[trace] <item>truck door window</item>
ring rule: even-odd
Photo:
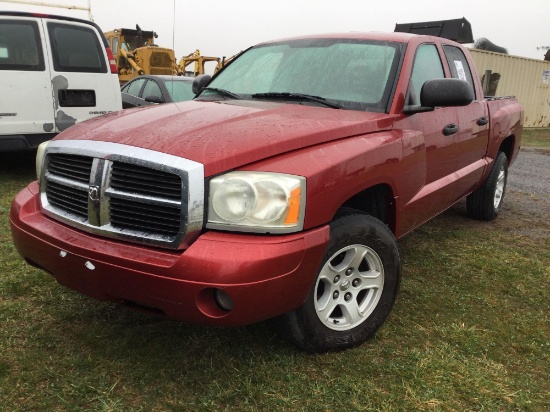
[[[12,20],[0,20],[0,70],[37,71],[44,71],[45,67],[41,43],[40,40],[37,23],[32,21]]]
[[[458,48],[453,46],[445,45],[443,47],[444,52],[450,68],[451,72],[453,78],[459,78],[467,81],[472,87],[475,92],[475,89],[473,81],[472,76],[468,62],[463,52]]]
[[[432,44],[423,44],[417,49],[413,65],[411,78],[409,86],[408,97],[408,105],[420,105],[420,95],[421,89],[424,83],[429,80],[445,77],[442,64],[436,46]]]
[[[52,50],[54,67],[55,71],[62,72],[78,72],[107,73],[107,68],[104,56],[104,49],[99,41],[99,37],[93,29],[85,27],[55,23],[48,23],[48,29]]]

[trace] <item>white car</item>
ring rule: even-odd
[[[101,29],[93,22],[60,16],[0,11],[0,151],[13,151],[31,149],[78,122],[97,116],[122,109],[121,97],[115,61]]]

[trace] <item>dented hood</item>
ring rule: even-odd
[[[131,109],[99,117],[74,126],[57,136],[55,140],[88,140],[112,142],[153,150],[189,159],[204,164],[206,176],[216,174],[276,155],[337,139],[389,129],[392,122],[392,116],[386,114],[334,109],[315,106],[254,101],[223,101],[219,102],[190,101],[176,104],[165,104],[152,107]]]

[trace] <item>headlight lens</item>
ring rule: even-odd
[[[212,198],[212,204],[214,212],[223,220],[234,222],[238,222],[247,217],[254,208],[257,197],[256,191],[252,185],[244,179],[238,178],[230,178],[218,186],[214,192]]]
[[[36,173],[37,179],[40,183],[41,178],[42,168],[45,156],[45,154],[46,148],[49,142],[49,141],[40,144],[37,149],[36,160]]]
[[[208,222],[206,227],[229,230],[238,230],[254,232],[264,232],[283,233],[294,232],[302,229],[305,209],[305,178],[300,176],[263,172],[231,172],[215,178],[210,181]]]

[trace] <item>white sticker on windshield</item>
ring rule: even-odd
[[[458,77],[458,78],[463,80],[467,80],[466,75],[462,62],[460,61],[455,60],[454,63],[457,71]]]

